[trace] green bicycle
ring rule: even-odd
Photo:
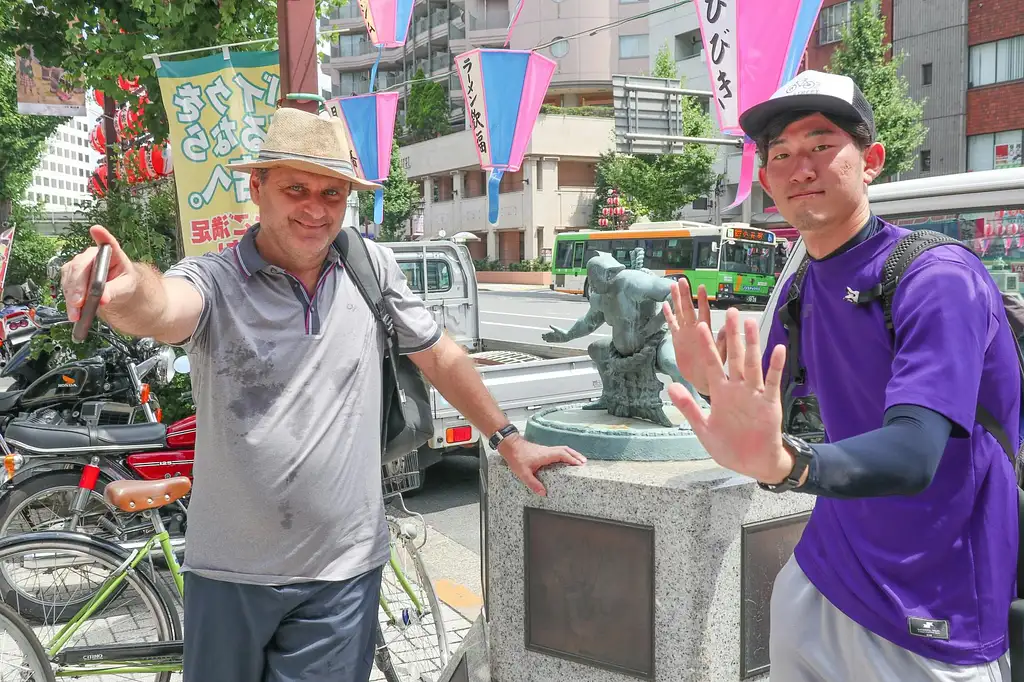
[[[91,535],[62,531],[31,532],[0,539],[0,571],[18,587],[3,598],[31,628],[45,651],[45,660],[26,663],[34,671],[41,663],[49,677],[28,678],[40,682],[69,677],[85,677],[170,682],[172,674],[182,670],[183,626],[178,614],[184,588],[180,567],[158,510],[188,494],[192,486],[187,476],[156,481],[114,481],[103,490],[106,501],[123,512],[148,516],[154,532],[141,548],[130,550]],[[400,491],[417,485],[418,465],[413,459],[384,466],[384,499],[397,503],[405,518],[387,513],[391,552],[382,580],[374,661],[377,669],[388,682],[409,682],[436,679],[447,662],[449,651],[441,606],[418,551],[426,541],[426,524],[422,534],[409,519],[419,516],[406,509]],[[24,463],[27,456],[13,453],[3,457],[9,475]],[[29,599],[33,609],[19,609],[19,601]],[[158,547],[164,561],[154,563],[153,556]],[[30,660],[34,650],[21,647],[23,655]]]

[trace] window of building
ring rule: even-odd
[[[564,57],[569,53],[570,47],[569,42],[560,36],[558,36],[549,48],[552,57],[559,59]]]
[[[43,177],[43,182],[44,186],[48,187],[50,186],[50,182],[48,177]]]
[[[841,30],[848,23],[850,12],[850,2],[841,2],[841,3],[821,8],[819,15],[818,40],[819,45],[824,45],[841,41]]]
[[[920,170],[922,172],[931,172],[931,154],[930,150],[922,150],[919,152]]]
[[[969,78],[968,87],[976,87],[998,83],[1024,79],[1024,35],[969,47]]]
[[[681,61],[699,56],[703,49],[703,44],[699,28],[675,36],[675,57],[676,61]]]
[[[35,200],[35,193],[31,191],[27,192],[27,198],[30,202]]]
[[[649,58],[649,34],[637,34],[635,35],[624,35],[619,37],[619,59],[644,58]]]
[[[1024,130],[1015,130],[989,134],[968,136],[968,150],[967,171],[979,171],[1022,166],[1022,147],[1024,147]]]
[[[694,210],[707,210],[709,206],[709,202],[707,197],[699,197],[693,201],[691,205]]]

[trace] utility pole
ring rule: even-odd
[[[281,86],[281,100],[278,106],[290,106],[314,113],[319,111],[319,101],[294,97],[298,95],[320,95],[315,0],[277,0]]]
[[[104,94],[103,101],[103,120],[106,156],[105,158],[107,174],[107,191],[114,187],[116,181],[114,157],[113,150],[120,144],[117,140],[117,136],[115,124],[116,108],[117,104],[113,97]]]

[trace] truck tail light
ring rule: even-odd
[[[446,442],[449,444],[454,444],[468,441],[472,439],[473,430],[471,426],[465,426],[451,427],[446,430]]]

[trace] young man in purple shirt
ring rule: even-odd
[[[674,288],[675,315],[667,311],[681,372],[712,405],[705,416],[687,390],[673,385],[669,392],[712,457],[723,466],[756,479],[765,489],[817,495],[816,505],[796,550],[776,580],[771,603],[771,679],[775,682],[1009,682],[1008,611],[1015,592],[1018,529],[1017,492],[1014,469],[996,438],[975,421],[979,403],[996,417],[1014,445],[1019,441],[1020,383],[1016,350],[997,287],[977,257],[956,245],[935,247],[918,256],[906,271],[892,299],[893,330],[886,328],[881,303],[858,304],[851,292],[868,291],[882,280],[882,265],[897,240],[908,233],[871,215],[866,188],[884,168],[885,150],[876,139],[872,109],[851,78],[806,71],[740,118],[741,127],[757,144],[762,165],[759,180],[789,223],[799,230],[810,260],[800,291],[800,361],[806,372],[806,390],[818,398],[828,443],[812,445],[782,433],[786,332],[776,314],[763,358],[754,319],[741,326],[737,310],[728,311],[723,344],[712,339],[706,293],[701,289],[695,312],[686,284]]]

